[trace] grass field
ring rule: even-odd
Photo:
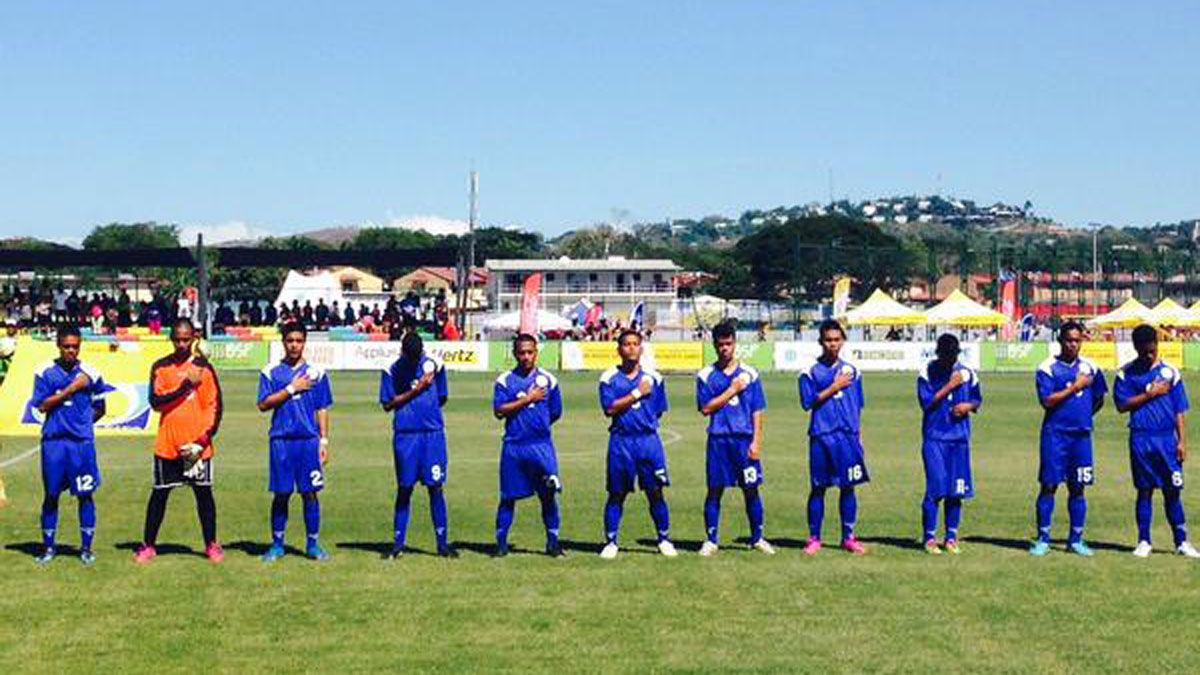
[[[739,495],[727,493],[722,523],[723,551],[711,560],[693,554],[702,535],[704,422],[694,409],[691,377],[668,378],[673,409],[664,420],[674,487],[669,490],[673,535],[686,551],[674,561],[652,554],[652,528],[641,496],[627,502],[622,555],[613,562],[599,560],[606,429],[595,398],[595,375],[563,376],[566,413],[556,432],[563,482],[563,531],[570,557],[555,561],[539,554],[543,537],[535,499],[520,504],[512,542],[529,553],[491,559],[500,425],[490,415],[491,376],[452,375],[449,414],[451,536],[464,555],[456,561],[418,554],[393,563],[380,558],[390,545],[393,486],[388,418],[375,405],[375,374],[334,374],[333,453],[323,504],[322,539],[334,558],[323,565],[292,555],[269,567],[257,559],[269,539],[264,417],[252,407],[256,373],[224,374],[226,409],[216,468],[220,536],[227,548],[226,564],[214,567],[199,557],[199,530],[190,493],[176,490],[164,525],[158,561],[139,569],[128,560],[140,533],[150,477],[149,443],[144,440],[101,440],[102,489],[98,494],[97,565],[87,568],[64,556],[45,570],[35,566],[40,488],[37,455],[3,470],[15,505],[0,512],[0,653],[10,671],[113,670],[530,670],[903,670],[1104,671],[1188,669],[1199,653],[1200,567],[1172,554],[1133,559],[1133,499],[1122,423],[1109,404],[1099,417],[1096,487],[1090,491],[1088,538],[1099,551],[1093,560],[1066,555],[1060,542],[1045,560],[1029,557],[1039,418],[1029,375],[987,375],[973,449],[977,496],[963,511],[964,555],[931,558],[916,548],[923,481],[912,375],[868,374],[865,443],[873,482],[861,490],[860,533],[871,553],[859,559],[829,548],[811,560],[801,554],[807,480],[805,424],[792,376],[769,376],[764,464],[767,535],[782,551],[769,558],[731,542],[747,532]],[[415,495],[409,545],[428,553],[434,548],[425,495]],[[64,499],[60,539],[78,542],[73,500]],[[1170,536],[1157,499],[1154,536],[1160,551],[1169,551]],[[5,439],[0,460],[13,458],[34,444],[28,439]],[[299,503],[293,500],[288,541],[303,542]],[[837,539],[836,495],[830,495],[825,539]],[[1066,534],[1065,492],[1059,492],[1055,539]],[[1200,517],[1200,502],[1185,491],[1185,502]]]

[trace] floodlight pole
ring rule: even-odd
[[[469,175],[469,222],[468,243],[466,259],[462,264],[463,271],[459,288],[458,315],[458,324],[461,332],[465,335],[466,331],[466,305],[470,297],[470,290],[473,279],[473,270],[475,266],[475,232],[478,216],[478,173],[472,169]]]
[[[203,235],[198,232],[195,253],[195,258],[197,266],[198,293],[197,298],[197,317],[203,330],[204,337],[208,337],[211,332],[211,322],[208,313],[208,279],[203,244]]]

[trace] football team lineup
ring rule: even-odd
[[[172,488],[187,486],[194,491],[206,558],[218,564],[225,556],[217,535],[214,496],[214,446],[225,410],[217,373],[196,350],[196,334],[186,320],[172,327],[173,352],[151,367],[151,405],[163,415],[154,445],[153,476],[141,540],[132,559],[143,566],[157,558],[158,535]],[[321,562],[331,557],[320,541],[321,502],[330,450],[333,392],[328,374],[303,360],[307,336],[301,325],[286,325],[281,332],[285,357],[260,373],[256,406],[269,416],[270,545],[259,556],[269,564],[284,556],[291,493],[300,493],[305,533],[304,556]],[[669,408],[664,376],[640,366],[642,336],[627,330],[613,345],[622,362],[599,376],[599,406],[609,423],[601,559],[616,559],[627,496],[642,491],[655,529],[654,547],[663,557],[676,558],[666,494],[671,482],[664,446],[683,437],[659,424]],[[1087,509],[1086,488],[1094,484],[1093,423],[1110,389],[1102,370],[1078,355],[1085,336],[1082,326],[1068,321],[1059,331],[1060,353],[1040,365],[1035,376],[1038,403],[1044,412],[1040,431],[1034,537],[1027,552],[1040,558],[1049,552],[1057,487],[1066,483],[1068,531],[1066,550],[1086,558],[1094,554],[1084,537]],[[1190,559],[1200,555],[1188,540],[1182,501],[1187,399],[1181,372],[1157,358],[1157,333],[1146,325],[1132,333],[1138,357],[1118,370],[1111,389],[1116,410],[1128,418],[1128,443],[1137,532],[1133,556],[1150,556],[1153,494],[1159,491],[1176,552]],[[41,508],[42,547],[35,560],[45,566],[58,557],[58,503],[64,490],[77,498],[80,530],[79,559],[87,566],[95,564],[96,490],[102,485],[91,424],[103,414],[104,394],[111,389],[101,374],[79,359],[80,335],[67,328],[57,335],[60,358],[36,372],[31,404],[45,415],[40,448],[44,497]],[[760,374],[735,360],[735,332],[721,325],[712,332],[717,361],[695,375],[695,406],[706,420],[704,535],[696,551],[707,558],[719,553],[722,497],[727,488],[742,491],[749,549],[771,556],[777,552],[764,533],[762,452],[766,398]],[[548,557],[564,557],[559,499],[563,486],[551,429],[565,414],[558,377],[537,365],[538,342],[528,335],[513,340],[515,367],[494,381],[491,413],[505,427],[499,460],[500,488],[491,556],[506,557],[518,501],[537,496]],[[846,335],[832,320],[819,330],[822,356],[799,374],[799,404],[808,414],[808,537],[797,548],[810,557],[821,551],[826,491],[838,489],[839,547],[858,557],[868,552],[858,534],[858,486],[870,482],[859,419],[865,406],[861,372],[839,356]],[[378,406],[391,415],[395,485],[392,544],[385,557],[405,556],[413,492],[420,485],[427,493],[438,557],[456,558],[444,490],[450,462],[443,408],[451,397],[445,365],[425,353],[418,335],[404,337],[401,356],[379,378]],[[925,488],[920,504],[920,549],[931,555],[961,553],[959,532],[964,501],[976,494],[971,463],[971,420],[984,403],[979,374],[958,362],[959,340],[947,333],[938,339],[936,357],[916,376]]]

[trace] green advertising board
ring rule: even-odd
[[[259,370],[265,366],[269,357],[268,343],[261,341],[208,341],[203,348],[209,359],[218,370]]]
[[[1200,343],[1186,342],[1183,346],[1183,368],[1191,370],[1200,370]]]
[[[507,341],[497,342],[488,342],[489,369],[494,372],[509,370],[516,367],[516,362],[512,355],[512,343]],[[560,366],[560,356],[561,350],[560,343],[556,341],[544,341],[540,344],[538,362],[541,366],[551,370],[558,370]]]
[[[1012,343],[998,342],[982,342],[981,347],[981,370],[987,371],[1010,372],[1023,372],[1032,373],[1042,361],[1050,356],[1049,343],[1041,342],[1016,342]]]
[[[767,342],[739,342],[736,347],[736,358],[743,363],[747,364],[760,371],[771,371],[774,366],[774,354],[773,343]],[[716,359],[716,352],[711,342],[704,342],[704,363],[713,363]]]

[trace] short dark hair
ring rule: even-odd
[[[823,336],[826,332],[835,330],[839,332],[844,339],[846,335],[844,328],[837,320],[831,319],[826,319],[819,324],[818,331],[818,337]]]
[[[936,353],[940,355],[952,353],[956,355],[961,352],[959,341],[957,337],[950,333],[944,333],[938,337],[936,345]]]
[[[56,332],[56,343],[60,343],[64,337],[74,337],[81,338],[81,333],[78,327],[72,324],[63,324],[58,326]]]
[[[423,351],[423,341],[419,334],[414,331],[410,331],[404,334],[401,343],[401,351],[403,355],[411,361],[417,360]]]
[[[616,340],[618,345],[622,343],[627,336],[636,336],[640,344],[643,340],[641,333],[633,329],[628,328],[621,330]]]
[[[1141,324],[1134,329],[1132,333],[1132,339],[1134,346],[1143,345],[1158,341],[1157,331],[1154,327],[1147,324]]]
[[[1085,333],[1085,328],[1083,324],[1075,320],[1068,320],[1059,327],[1058,334],[1058,339],[1060,342],[1064,339],[1067,332],[1074,330],[1080,332],[1081,334]]]
[[[527,333],[519,333],[514,339],[512,344],[514,349],[522,342],[530,342],[537,346],[538,342],[537,338],[531,334]]]
[[[307,329],[303,323],[296,321],[288,321],[281,327],[280,332],[281,338],[287,339],[286,337],[289,333],[300,332],[306,339],[307,335]]]
[[[187,327],[195,332],[195,327],[189,318],[181,318],[176,319],[172,324],[170,332],[171,337],[175,336],[177,330],[183,327]]]
[[[730,321],[722,321],[714,326],[712,330],[712,340],[714,344],[720,340],[727,338],[731,338],[736,340],[736,327],[734,323]]]

